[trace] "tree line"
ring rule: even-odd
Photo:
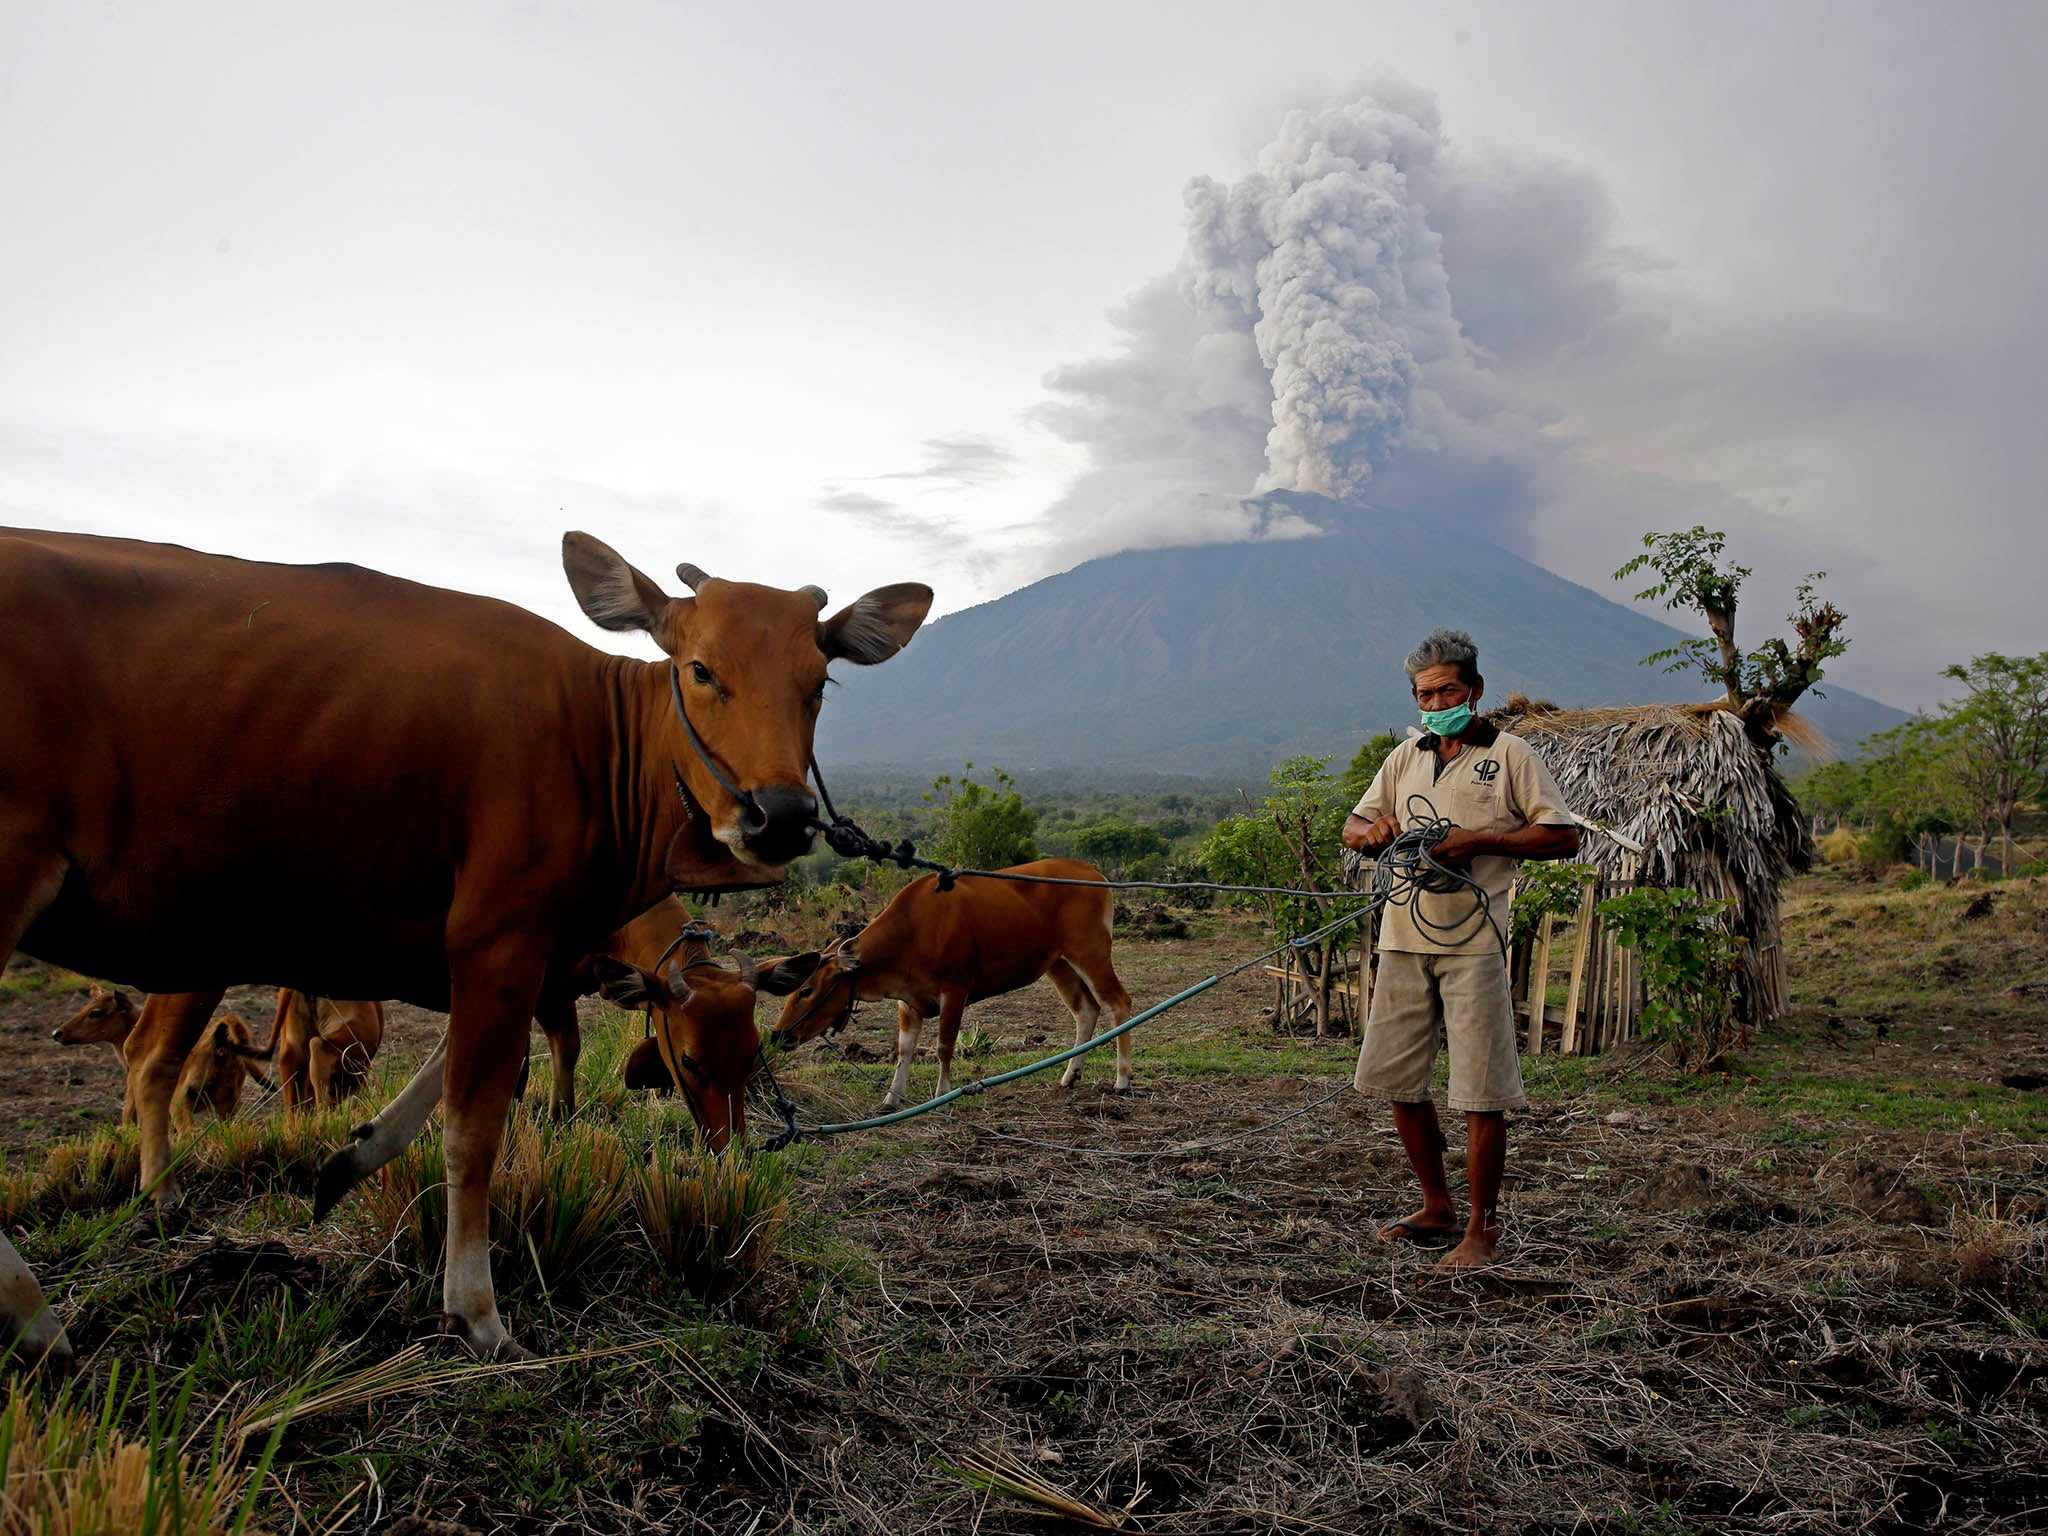
[[[1803,807],[1835,824],[1865,830],[1867,855],[1886,860],[1906,857],[1917,835],[1963,833],[2000,841],[2004,867],[2010,872],[2025,862],[2014,833],[2015,823],[2048,793],[2048,652],[2024,657],[1990,652],[1945,668],[1942,675],[1960,685],[1957,697],[1865,742],[1860,758],[1817,765],[1793,784]]]

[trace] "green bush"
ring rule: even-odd
[[[1864,835],[1859,844],[1859,858],[1866,867],[1880,869],[1894,864],[1911,861],[1914,851],[1914,844],[1906,829],[1888,813],[1879,816],[1870,832]]]
[[[1517,875],[1510,920],[1510,940],[1517,943],[1536,932],[1544,915],[1567,918],[1577,914],[1587,883],[1595,874],[1594,866],[1586,863],[1568,862],[1549,863],[1532,861],[1522,864]]]
[[[1129,875],[1136,865],[1148,859],[1164,857],[1168,850],[1167,842],[1155,826],[1111,816],[1080,828],[1073,835],[1073,846],[1078,857],[1096,865],[1113,878]]]
[[[1011,776],[999,767],[993,770],[994,784],[981,784],[971,777],[973,765],[970,761],[960,777],[940,776],[923,798],[938,808],[938,825],[926,853],[940,861],[957,867],[992,869],[1028,862],[1038,857],[1035,840],[1037,814],[1026,805]]]
[[[634,1177],[630,1196],[641,1227],[660,1268],[701,1298],[716,1299],[740,1289],[785,1254],[787,1238],[794,1221],[794,1165],[780,1154],[718,1155],[698,1144],[683,1146],[662,1139],[655,1143],[649,1163]]]
[[[1734,978],[1740,952],[1739,941],[1726,929],[1725,916],[1733,903],[1705,898],[1687,888],[1645,887],[1601,903],[1595,910],[1623,945],[1633,950],[1646,997],[1640,1021],[1645,1038],[1670,1043],[1681,1066],[1707,1071],[1733,1040]]]

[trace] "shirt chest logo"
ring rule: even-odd
[[[1488,758],[1476,763],[1474,770],[1474,777],[1481,785],[1490,786],[1496,782],[1501,771],[1501,763],[1497,759]]]

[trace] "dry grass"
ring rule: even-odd
[[[701,1147],[657,1141],[647,1164],[633,1177],[631,1196],[634,1210],[660,1272],[677,1278],[696,1295],[730,1295],[785,1258],[786,1242],[794,1221],[794,1182],[791,1163],[783,1158],[722,1156]]]
[[[14,1381],[0,1415],[0,1467],[4,1467],[4,1486],[0,1486],[0,1536],[230,1536],[246,1529],[255,1493],[276,1446],[274,1438],[254,1467],[243,1464],[241,1445],[216,1436],[207,1455],[188,1452],[184,1436],[190,1397],[182,1396],[160,1413],[152,1395],[144,1435],[131,1435],[119,1425],[127,1406],[117,1377],[107,1388],[108,1400],[97,1412],[63,1392],[48,1402],[33,1388]]]

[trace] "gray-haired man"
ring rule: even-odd
[[[1462,631],[1438,629],[1407,657],[1406,668],[1427,732],[1394,748],[1342,829],[1346,846],[1377,852],[1433,814],[1454,824],[1433,852],[1438,863],[1467,870],[1486,894],[1496,926],[1476,919],[1472,891],[1417,892],[1411,904],[1387,907],[1381,917],[1378,974],[1355,1079],[1358,1089],[1390,1099],[1394,1122],[1423,1193],[1421,1210],[1382,1229],[1381,1240],[1445,1241],[1459,1230],[1444,1167],[1445,1141],[1429,1091],[1439,1027],[1445,1032],[1450,1057],[1449,1108],[1466,1112],[1471,1207],[1462,1242],[1439,1262],[1442,1269],[1476,1268],[1496,1260],[1499,1240],[1498,1195],[1505,1164],[1505,1110],[1525,1106],[1502,942],[1517,861],[1566,858],[1578,852],[1579,830],[1545,764],[1522,739],[1501,733],[1473,713],[1484,689],[1475,643]]]

